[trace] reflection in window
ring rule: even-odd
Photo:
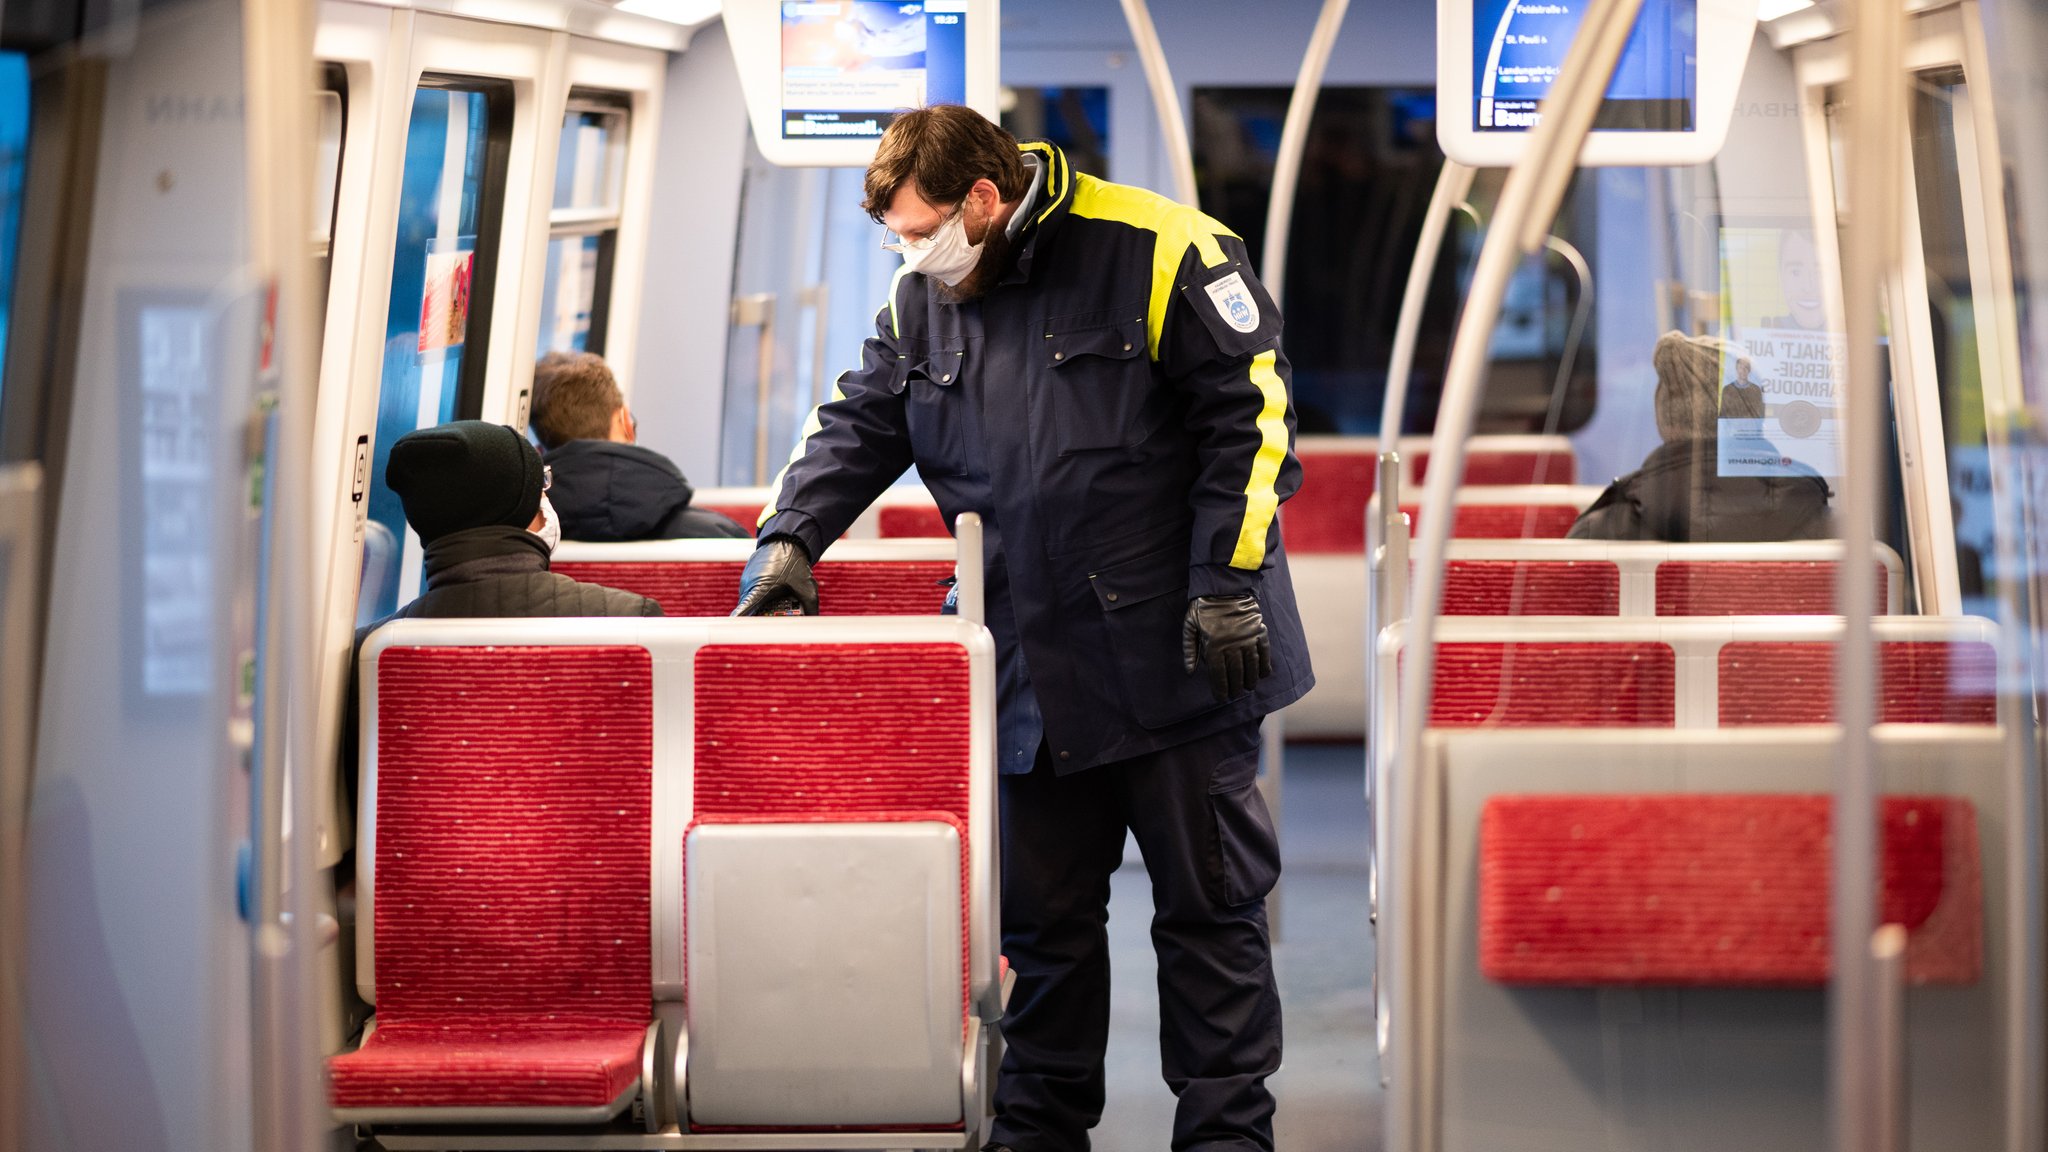
[[[20,53],[0,52],[0,365],[4,365],[18,247],[28,144],[30,88],[26,57]]]
[[[369,501],[369,518],[400,547],[387,550],[386,571],[365,574],[358,622],[380,618],[417,594],[420,586],[420,544],[405,524],[402,505],[383,480],[391,444],[406,432],[456,419],[468,357],[482,357],[483,326],[473,323],[488,289],[488,250],[479,252],[479,237],[495,240],[486,226],[486,203],[502,197],[502,172],[486,188],[495,111],[509,112],[509,93],[429,85],[416,92],[407,134]]]
[[[612,260],[622,208],[624,163],[628,114],[622,97],[578,92],[571,97],[562,128],[550,220],[550,236],[544,269],[541,320],[537,353],[560,350],[603,353],[606,303],[609,297]]]
[[[1284,299],[1296,401],[1302,433],[1377,434],[1385,377],[1406,276],[1443,158],[1435,142],[1435,93],[1424,88],[1335,87],[1323,89],[1311,122],[1293,211]],[[1580,334],[1563,397],[1553,397],[1582,289],[1568,264],[1554,258],[1530,260],[1508,291],[1494,348],[1494,362],[1477,428],[1484,432],[1573,431],[1590,419],[1595,398],[1596,342],[1590,326]],[[1291,88],[1196,88],[1193,95],[1194,156],[1203,208],[1244,237],[1255,267],[1263,262],[1265,221],[1279,142]],[[1412,372],[1406,431],[1425,432],[1433,426],[1462,290],[1461,277],[1483,237],[1461,214],[1430,281]],[[1554,230],[1597,267],[1593,242],[1591,181],[1573,181]]]
[[[1001,126],[1020,140],[1047,140],[1063,150],[1072,169],[1109,180],[1109,88],[1097,87],[1010,88],[1003,90]]]

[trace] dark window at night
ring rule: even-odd
[[[1303,433],[1377,434],[1395,325],[1411,261],[1443,159],[1435,140],[1435,94],[1428,89],[1352,87],[1324,89],[1311,124],[1294,207],[1284,291],[1285,349],[1293,367],[1295,400]],[[1509,289],[1493,345],[1494,359],[1478,427],[1484,432],[1572,431],[1591,418],[1596,370],[1590,318],[1578,342],[1562,397],[1553,396],[1582,290],[1566,260],[1549,255],[1530,259]],[[1291,91],[1285,88],[1195,88],[1193,95],[1194,157],[1203,208],[1245,238],[1255,266],[1263,266],[1266,218],[1274,164]],[[1433,425],[1459,304],[1481,237],[1468,213],[1456,216],[1432,279],[1408,388],[1407,432],[1427,432]],[[1582,212],[1575,184],[1554,231],[1592,261],[1590,215]],[[1498,178],[1483,175],[1471,198],[1484,216],[1498,192]]]

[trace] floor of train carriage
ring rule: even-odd
[[[1380,1147],[1380,1089],[1369,993],[1373,957],[1368,918],[1364,753],[1359,745],[1296,745],[1287,750],[1281,817],[1283,867],[1280,940],[1274,949],[1283,1004],[1285,1045],[1283,1069],[1269,1082],[1277,1098],[1276,1152],[1370,1152]],[[1174,1101],[1160,1077],[1155,963],[1148,932],[1151,913],[1149,883],[1135,846],[1127,845],[1125,865],[1113,876],[1109,931],[1112,954],[1112,1016],[1107,1062],[1107,1106],[1092,1143],[1097,1152],[1145,1152],[1169,1148]]]

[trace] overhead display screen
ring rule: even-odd
[[[1539,105],[1557,77],[1580,23],[1585,0],[1472,0],[1472,111],[1474,132],[1525,132],[1537,124]],[[1645,0],[1593,125],[1596,131],[1693,132],[1697,123],[1697,0]]]
[[[781,5],[781,135],[787,139],[842,138],[856,140],[878,138],[899,111],[937,103],[968,104],[968,0],[928,0],[912,3],[895,0],[786,0]]]

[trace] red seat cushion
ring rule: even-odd
[[[950,538],[952,534],[949,530],[944,518],[935,505],[888,505],[878,509],[878,534],[884,538]]]
[[[756,528],[763,509],[761,505],[723,504],[692,504],[693,507],[705,508],[726,515],[751,531]]]
[[[1517,726],[1671,727],[1675,716],[1675,654],[1669,645],[1642,641],[1638,643],[1445,643],[1438,646],[1430,725],[1441,727]]]
[[[1575,455],[1571,452],[1510,452],[1483,451],[1467,453],[1461,484],[1469,486],[1490,486],[1544,484],[1571,484],[1576,482]],[[1426,479],[1430,453],[1423,451],[1414,455],[1414,474],[1418,484]]]
[[[377,661],[374,948],[378,1027],[367,1050],[332,1061],[336,1107],[594,1106],[610,1103],[637,1072],[640,1037],[651,1018],[650,857],[652,758],[652,662],[639,647],[388,648]]]
[[[953,823],[961,835],[961,1004],[963,1036],[970,1009],[969,855],[971,726],[970,672],[967,651],[956,644],[894,644],[890,645],[710,645],[699,650],[695,661],[693,823],[840,822],[941,819]],[[746,1131],[692,1125],[692,1131]]]
[[[1522,539],[1565,538],[1579,514],[1574,506],[1566,504],[1490,505],[1462,504],[1457,506],[1452,534],[1454,538],[1479,539]],[[1420,529],[1419,505],[1403,504],[1401,510],[1410,517],[1411,531]]]
[[[1363,549],[1366,505],[1376,485],[1377,457],[1369,452],[1301,452],[1302,481],[1299,490],[1281,507],[1280,518],[1286,550],[1295,554],[1359,554]]]
[[[1720,726],[1832,723],[1835,715],[1834,646],[1826,642],[1730,642],[1721,648],[1718,663],[1718,713]],[[1879,722],[1996,724],[1995,654],[1989,643],[1940,641],[1880,642]]]
[[[1490,979],[1517,984],[1816,985],[1829,974],[1830,798],[1822,795],[1501,795],[1488,800],[1482,818],[1480,853],[1480,967]],[[1883,799],[1882,921],[1908,927],[1907,975],[1915,982],[1970,983],[1981,971],[1981,876],[1974,810],[1967,801],[1941,796],[1888,796]]]
[[[943,582],[953,575],[954,564],[947,560],[913,561],[835,561],[827,558],[814,567],[821,615],[931,615],[941,611],[948,588]],[[630,591],[655,599],[669,617],[728,616],[738,600],[742,561],[636,561],[632,562],[566,562],[553,565],[553,571],[574,579]]]
[[[1454,560],[1448,562],[1442,612],[1446,615],[1500,616],[1539,615],[1580,615],[1611,616],[1619,614],[1619,567],[1608,561],[1504,561]]]
[[[432,1106],[603,1107],[618,1099],[640,1076],[645,1024],[559,1029],[540,1017],[503,1017],[494,1028],[444,1028],[380,1025],[359,1051],[336,1057],[330,1063],[334,1107],[342,1108],[391,1108]]]
[[[1826,615],[1837,612],[1835,585],[1836,561],[1665,561],[1657,566],[1655,574],[1656,615],[1663,616],[1700,616],[1802,614]],[[1877,603],[1881,612],[1887,600],[1888,570],[1877,565]]]

